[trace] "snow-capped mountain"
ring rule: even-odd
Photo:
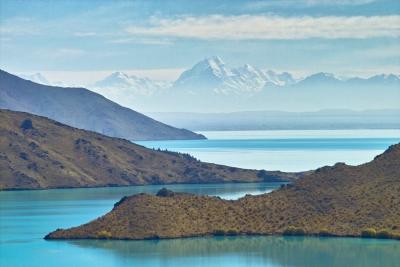
[[[286,72],[282,73],[277,73],[273,71],[264,71],[248,64],[237,68],[230,68],[218,57],[211,57],[201,61],[188,70],[182,73],[178,80],[174,83],[174,87],[195,92],[197,90],[211,90],[216,93],[228,94],[232,93],[236,94],[251,93],[255,93],[261,91],[266,86],[270,85],[279,86],[283,86],[295,83],[296,81],[291,74]]]
[[[203,60],[196,64],[190,69],[183,72],[178,79],[174,82],[173,87],[178,89],[196,91],[201,89],[202,90],[206,88],[212,90],[216,90],[223,89],[227,90],[232,88],[234,82],[233,79],[234,75],[231,70],[226,67],[224,62],[218,57],[211,57]]]
[[[63,87],[83,87],[86,85],[80,84],[74,84],[69,82],[71,81],[49,81],[43,74],[39,73],[36,73],[32,74],[22,74],[18,75],[19,77],[23,79],[32,81],[33,82],[45,85]]]
[[[387,83],[397,83],[400,81],[400,77],[399,75],[389,74],[379,74],[381,75],[376,75],[371,77],[367,79],[370,82]]]
[[[50,82],[40,73],[36,73],[34,74],[27,75],[22,74],[18,76],[22,78],[24,78],[23,79],[32,81],[33,82],[45,85],[50,85]]]
[[[335,85],[336,85],[342,82],[345,82],[345,80],[340,79],[335,76],[334,74],[330,73],[323,72],[319,72],[308,76],[301,80],[296,83],[299,86],[303,86],[301,87],[308,86],[308,87],[315,86],[321,86],[319,85],[325,86],[330,85],[328,86]]]
[[[171,83],[164,81],[157,81],[146,78],[138,77],[133,75],[129,75],[122,72],[115,72],[110,75],[99,81],[93,84],[94,88],[102,89],[115,90],[129,90],[126,92],[139,95],[151,95],[164,89],[169,87]]]
[[[182,73],[175,82],[159,81],[127,74],[122,72],[115,72],[104,78],[86,87],[124,106],[144,111],[192,111],[201,112],[205,110],[219,112],[226,112],[242,110],[260,110],[264,109],[287,110],[347,109],[398,108],[398,101],[400,97],[400,76],[393,74],[381,74],[366,78],[352,77],[341,78],[331,73],[321,72],[309,75],[301,79],[296,78],[288,72],[278,72],[258,68],[248,64],[238,67],[228,67],[219,56],[204,59]],[[35,74],[25,78],[44,84],[49,84],[48,80],[41,74]],[[67,84],[71,86],[70,81],[63,81]]]
[[[271,83],[278,86],[285,86],[295,84],[298,80],[293,77],[292,74],[291,74],[287,72],[278,73],[271,70],[267,70],[269,71],[264,72],[266,76],[266,79]]]

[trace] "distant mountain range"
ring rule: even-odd
[[[297,81],[288,73],[283,73],[279,74],[272,71],[265,72],[248,64],[238,68],[228,68],[222,60],[218,57],[211,57],[213,58],[208,58],[198,63],[192,68],[182,73],[178,80],[174,82],[173,87],[177,89],[190,90],[194,93],[199,90],[206,91],[207,89],[210,93],[223,94],[227,95],[232,94],[247,94],[261,91],[264,87],[269,85],[284,86],[293,84]]]
[[[171,86],[171,83],[163,81],[157,81],[146,78],[143,78],[132,75],[128,75],[124,73],[120,72],[115,72],[103,79],[94,83],[93,87],[101,89],[130,90],[126,92],[137,95],[151,95]]]
[[[47,117],[78,128],[94,131],[110,136],[123,138],[131,140],[160,140],[183,139],[203,139],[206,137],[184,129],[178,129],[152,119],[142,114],[130,109],[121,106],[113,102],[98,94],[84,88],[69,88],[49,86],[36,83],[26,80],[0,70],[0,108],[18,111],[23,111]],[[42,79],[38,74],[35,77]]]
[[[178,111],[195,112],[226,112],[252,110],[280,110],[295,111],[329,109],[394,109],[399,108],[400,90],[400,76],[393,74],[381,74],[366,78],[355,77],[344,79],[336,77],[334,74],[321,72],[299,79],[287,72],[278,73],[270,70],[266,71],[247,64],[237,68],[230,68],[218,57],[211,57],[200,61],[191,68],[183,72],[175,82],[159,81],[133,76],[120,72],[115,72],[103,79],[87,86],[92,90],[124,106],[136,108],[142,111],[174,112]],[[39,77],[37,73],[32,79],[38,81],[47,81],[43,76]]]

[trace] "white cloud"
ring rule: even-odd
[[[220,39],[235,40],[258,39],[297,39],[320,38],[328,39],[349,38],[354,38],[359,39],[363,38],[386,37],[400,37],[400,15],[382,16],[349,16],[351,17],[339,16],[311,17],[310,16],[298,17],[286,17],[266,15],[247,15],[233,16],[211,15],[200,17],[192,17],[188,16],[171,19],[162,19],[153,17],[147,26],[131,26],[126,29],[127,32],[134,35],[149,36],[161,36],[202,39]]]
[[[172,45],[173,43],[172,41],[164,39],[140,38],[122,38],[118,39],[114,39],[109,41],[109,43],[118,44],[136,44],[155,45]]]
[[[0,34],[2,35],[13,36],[36,35],[40,33],[41,29],[38,28],[34,19],[27,17],[15,17],[1,22],[0,25]]]
[[[245,4],[245,8],[250,9],[259,9],[275,7],[281,7],[285,8],[290,7],[300,8],[320,6],[356,6],[365,5],[371,3],[376,2],[376,0],[275,0],[271,1],[259,1],[249,2]]]
[[[79,37],[90,37],[98,35],[94,32],[76,32],[75,31],[74,36]]]
[[[50,57],[55,59],[66,58],[78,57],[87,54],[87,53],[85,50],[73,48],[57,48],[59,49],[51,50],[44,50],[40,49],[35,51],[36,56],[37,55],[41,55],[45,53]]]
[[[375,0],[304,0],[305,4],[312,5],[312,6],[319,5],[363,5],[371,3],[377,1]]]

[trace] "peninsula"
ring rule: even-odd
[[[0,190],[94,187],[139,185],[152,184],[251,182],[291,181],[302,175],[294,173],[272,172],[261,170],[249,170],[202,162],[189,155],[167,151],[149,149],[123,139],[110,137],[93,132],[74,128],[46,118],[26,113],[4,110],[0,110]]]
[[[370,162],[357,166],[350,166],[340,163],[330,167],[323,167],[308,175],[271,193],[255,196],[249,195],[234,201],[226,200],[216,197],[177,193],[163,189],[156,195],[140,194],[122,198],[114,207],[112,211],[101,217],[84,225],[65,230],[59,229],[47,235],[45,239],[144,239],[173,238],[215,235],[269,235],[274,234],[297,235],[344,236],[355,236],[389,238],[400,238],[400,143],[390,147],[383,153]]]

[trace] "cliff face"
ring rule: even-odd
[[[0,70],[0,108],[27,112],[42,116],[45,116],[71,126],[96,132],[115,137],[124,138],[131,140],[165,140],[188,139],[205,139],[205,137],[185,129],[178,129],[155,120],[133,110],[121,106],[113,102],[98,94],[83,88],[69,88],[50,86],[35,83]]]
[[[0,189],[36,189],[78,187],[118,186],[152,184],[189,183],[247,182],[266,181],[278,181],[289,180],[296,177],[296,175],[264,171],[248,170],[201,162],[188,155],[165,151],[155,151],[132,143],[126,140],[108,137],[100,134],[70,127],[49,119],[26,113],[0,110]]]
[[[61,229],[49,234],[46,238],[51,239],[102,238],[129,239],[164,238],[172,238],[204,235],[237,234],[297,234],[351,236],[360,236],[363,230],[367,233],[378,231],[378,237],[400,238],[400,144],[393,146],[370,162],[359,166],[349,166],[339,163],[332,167],[323,167],[311,174],[269,194],[245,197],[235,201],[223,200],[217,197],[199,196],[162,190],[157,196],[142,194],[124,198],[107,214],[85,225],[65,230]]]

